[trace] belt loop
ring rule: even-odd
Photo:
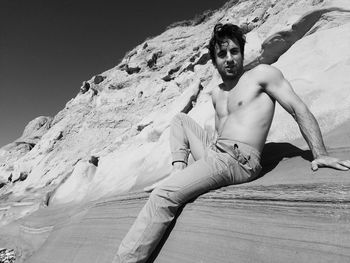
[[[235,155],[235,156],[237,159],[238,160],[240,156],[240,153],[238,145],[235,143],[233,147],[233,151]]]

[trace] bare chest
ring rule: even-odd
[[[219,118],[242,111],[249,110],[249,108],[253,107],[254,103],[260,92],[258,84],[243,82],[238,84],[237,84],[235,88],[229,91],[226,91],[218,89],[215,95],[215,106],[216,112]]]

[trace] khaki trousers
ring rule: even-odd
[[[218,137],[214,142],[201,127],[186,114],[180,113],[174,117],[171,123],[170,132],[170,143],[173,159],[173,163],[178,161],[187,163],[190,152],[196,161],[183,170],[171,175],[153,190],[148,201],[142,209],[134,223],[120,245],[116,256],[113,262],[117,262],[124,263],[145,262],[151,254],[161,239],[168,226],[174,218],[179,208],[190,200],[209,191],[230,185],[248,182],[256,177],[261,170],[260,161],[260,153],[252,147],[246,144]]]

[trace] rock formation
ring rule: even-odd
[[[82,86],[80,88],[80,92],[84,94],[85,93],[90,89],[90,84],[88,82],[84,81],[82,84]]]
[[[231,22],[245,27],[247,42],[245,58],[248,69],[260,63],[272,64],[280,69],[317,118],[324,134],[329,151],[339,157],[350,158],[350,143],[348,133],[350,120],[350,2],[346,0],[325,0],[245,1],[231,0],[218,10],[208,12],[191,20],[175,23],[160,35],[149,39],[128,52],[119,65],[84,82],[80,92],[53,118],[39,117],[28,124],[21,138],[0,149],[0,223],[0,247],[15,248],[17,259],[28,262],[110,262],[119,243],[148,196],[141,190],[165,178],[171,170],[168,137],[170,120],[178,112],[186,112],[208,130],[213,130],[213,110],[210,99],[211,88],[221,81],[209,59],[206,48],[213,26],[219,22]],[[349,262],[350,254],[349,174],[325,169],[313,174],[309,167],[310,155],[294,121],[281,107],[277,107],[264,154],[264,169],[260,178],[252,183],[224,188],[204,195],[185,207],[173,228],[172,233],[165,238],[154,256],[158,262]]]

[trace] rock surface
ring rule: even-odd
[[[168,143],[169,125],[172,116],[181,111],[186,112],[207,129],[213,130],[213,110],[210,99],[210,90],[220,80],[208,57],[206,48],[213,26],[218,22],[232,22],[246,27],[247,41],[245,58],[247,68],[263,63],[271,63],[282,71],[300,97],[304,100],[316,117],[326,138],[326,144],[337,157],[350,158],[350,138],[347,133],[350,127],[350,2],[344,0],[230,1],[220,9],[198,17],[191,22],[177,22],[159,36],[148,39],[129,52],[119,65],[84,82],[84,92],[79,92],[54,118],[40,117],[29,123],[20,139],[0,149],[0,183],[5,184],[0,190],[0,247],[15,248],[19,262],[26,259],[30,262],[109,262],[121,239],[148,196],[140,190],[166,177],[170,171],[170,156]],[[266,167],[261,178],[249,184],[230,187],[207,194],[186,206],[155,262],[294,262],[348,262],[350,257],[349,208],[350,173],[323,169],[312,175],[308,162],[309,154],[295,147],[305,148],[293,119],[278,106],[265,149]],[[193,93],[200,80],[203,88],[199,93]],[[19,180],[22,173],[26,175],[26,180]]]
[[[185,206],[172,229],[171,234],[166,236],[153,257],[157,256],[154,262],[267,262],[271,263],[290,262],[348,262],[350,258],[350,186],[349,173],[328,169],[323,169],[316,173],[311,171],[309,166],[310,152],[296,147],[300,142],[296,141],[292,143],[271,143],[266,145],[263,162],[263,176],[255,181],[247,184],[226,187],[206,194]],[[147,193],[135,192],[123,195],[117,195],[84,204],[69,206],[65,205],[49,206],[11,224],[1,232],[6,236],[8,245],[16,241],[16,246],[22,248],[20,256],[28,258],[29,263],[90,262],[111,262],[117,247],[148,197]],[[326,137],[330,152],[335,156],[344,158],[350,155],[350,137],[345,135],[350,126],[347,124],[337,131],[329,133]],[[35,255],[28,256],[37,249]]]

